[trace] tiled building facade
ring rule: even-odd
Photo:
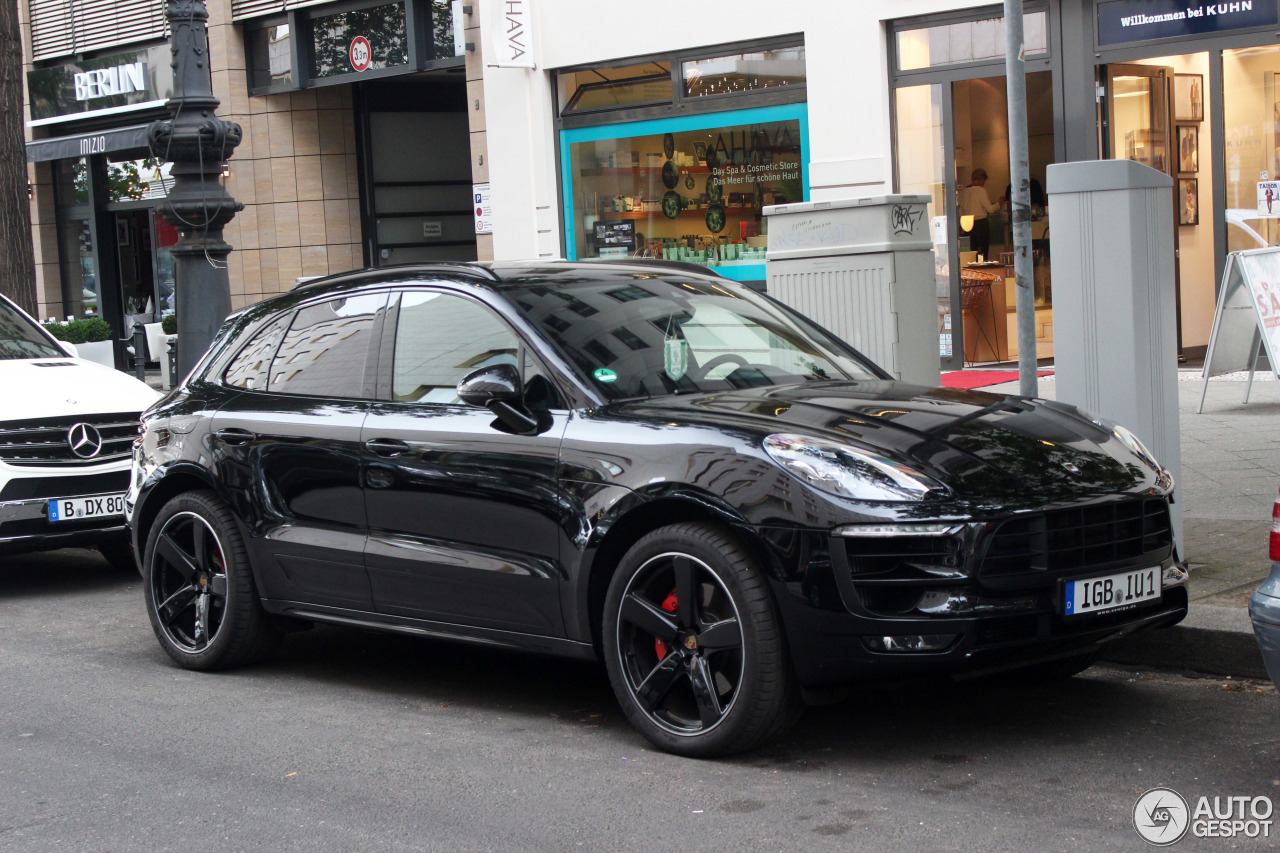
[[[462,120],[462,101],[479,105],[483,94],[467,95],[469,78],[478,86],[482,67],[475,55],[462,56],[461,40],[474,15],[449,19],[462,5],[440,0],[373,0],[325,4],[310,0],[207,0],[211,79],[221,118],[240,124],[244,137],[224,171],[226,189],[244,208],[225,229],[233,308],[291,289],[298,280],[384,263],[435,259],[468,260],[486,256],[491,244],[475,235],[470,210],[471,182],[485,180],[483,109],[475,108]],[[164,250],[177,236],[160,218],[167,172],[148,157],[142,132],[149,121],[167,116],[168,34],[163,21],[164,0],[103,0],[137,25],[55,39],[59,14],[73,5],[51,0],[18,0],[28,83],[26,115],[39,316],[52,317],[98,313],[124,332],[136,316],[156,318],[174,308]],[[384,141],[375,137],[380,115],[421,126],[420,161],[373,164]],[[320,55],[325,43],[345,47],[359,38],[373,47],[366,69]],[[137,91],[92,97],[110,89],[135,87],[134,72],[146,84]],[[437,161],[455,164],[448,175],[422,173]],[[271,56],[254,71],[253,56]],[[479,157],[469,152],[474,141],[482,147]]]

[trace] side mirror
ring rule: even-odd
[[[78,357],[78,350],[74,344],[66,341],[58,341],[59,346],[71,357]]]
[[[504,363],[483,367],[465,376],[457,386],[457,393],[460,399],[469,405],[489,408],[494,402],[517,403],[522,399],[522,390],[518,371],[514,365]]]
[[[518,370],[512,364],[495,364],[475,371],[463,378],[456,388],[460,399],[467,404],[489,409],[497,418],[495,425],[504,430],[518,434],[536,434],[540,429],[540,420],[529,413],[523,405],[523,391]]]

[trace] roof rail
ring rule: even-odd
[[[715,268],[688,261],[680,261],[641,257],[628,258],[592,259],[591,264],[611,264],[620,265],[624,264],[644,266],[652,266],[668,268],[672,270],[719,276]]]
[[[416,263],[394,265],[350,271],[321,277],[316,277],[296,283],[291,290],[297,290],[316,285],[335,282],[352,277],[395,271],[400,272],[447,272],[452,273],[465,272],[497,282],[502,280],[493,270],[475,263],[461,262],[442,262],[426,264]]]

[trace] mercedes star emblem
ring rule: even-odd
[[[67,442],[73,454],[81,459],[91,459],[100,452],[102,445],[102,438],[99,432],[94,426],[84,423],[77,423],[70,428],[67,434]]]

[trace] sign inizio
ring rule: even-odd
[[[1262,26],[1275,26],[1280,18],[1280,11],[1275,0],[1231,0],[1227,2],[1196,2],[1192,0],[1110,0],[1097,3],[1098,42],[1100,46],[1121,44],[1155,39],[1210,34]]]
[[[1280,246],[1253,250],[1232,252],[1228,255],[1203,370],[1204,384],[1197,413],[1202,410],[1209,378],[1226,373],[1247,370],[1249,374],[1244,399],[1247,404],[1260,349],[1264,348],[1273,373],[1280,379],[1280,288]]]
[[[491,9],[490,28],[490,67],[504,67],[535,68],[532,26],[532,0],[495,0],[487,6]]]

